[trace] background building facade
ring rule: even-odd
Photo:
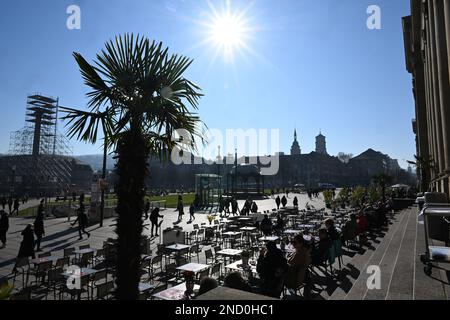
[[[450,44],[450,0],[411,0],[411,15],[403,18],[403,27],[407,70],[412,74],[416,116],[413,120],[413,130],[416,135],[416,146],[419,159],[418,175],[428,190],[449,193],[450,161],[450,88],[449,84],[450,74],[449,66]]]

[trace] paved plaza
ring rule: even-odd
[[[344,252],[341,263],[337,260],[333,266],[335,270],[332,278],[316,268],[312,276],[313,287],[315,294],[310,298],[322,300],[326,299],[337,300],[379,300],[390,299],[413,300],[448,300],[450,296],[450,270],[446,264],[434,269],[431,276],[425,275],[419,256],[425,249],[423,225],[417,224],[418,207],[411,207],[396,213],[390,217],[389,226],[381,231],[370,234],[367,241],[358,249],[344,247]],[[93,225],[87,229],[91,234],[89,239],[78,240],[78,231],[76,227],[71,227],[70,222],[65,218],[48,218],[45,222],[46,234],[41,245],[43,252],[52,252],[52,256],[61,257],[65,248],[77,247],[88,244],[93,248],[102,248],[105,241],[109,238],[116,238],[114,231],[115,218],[106,219],[103,228]],[[20,218],[11,218],[7,247],[0,250],[0,276],[9,278],[12,270],[22,237],[20,233],[32,219]],[[188,215],[184,215],[182,223],[177,223],[178,213],[173,209],[162,210],[163,217],[162,230],[176,225],[188,232],[194,230],[194,224],[202,226],[209,224],[206,213],[197,213],[194,223],[188,223]],[[288,205],[292,204],[294,196],[298,196],[300,209],[305,208],[306,204],[312,205],[318,209],[325,207],[322,196],[311,200],[304,194],[290,194]],[[371,290],[367,287],[367,280],[370,275],[367,271],[369,266],[380,266],[381,274],[381,289]],[[276,207],[274,198],[268,197],[257,201],[260,212],[271,211]],[[212,249],[212,245],[204,244],[201,249],[198,263],[207,264],[205,250]],[[158,243],[163,239],[154,237],[151,241],[151,251],[156,252]],[[21,287],[21,279],[17,276],[16,287]],[[146,227],[144,234],[150,237],[150,231]],[[240,208],[244,201],[239,201]]]

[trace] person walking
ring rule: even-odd
[[[8,204],[9,213],[11,216],[12,212],[13,201],[11,197],[9,197],[8,201],[7,205]]]
[[[157,207],[153,209],[150,215],[151,227],[151,236],[152,238],[154,233],[153,231],[155,228],[155,236],[158,236],[158,229],[160,225],[162,222],[162,220],[160,224],[158,224],[158,218],[163,218],[164,216],[159,214],[160,209]]]
[[[295,196],[293,202],[294,207],[298,208],[298,200],[297,196]]]
[[[251,207],[251,212],[253,213],[257,213],[258,211],[258,207],[256,203],[256,202],[253,201]]]
[[[83,233],[87,235],[88,239],[90,237],[90,233],[85,230],[88,224],[88,218],[86,214],[85,213],[85,207],[83,203],[80,203],[80,207],[78,208],[77,215],[77,219],[70,225],[74,226],[78,221],[79,229],[78,228],[79,236],[79,240],[81,240],[83,239],[82,235]]]
[[[45,209],[44,208],[44,200],[42,199],[38,208],[37,216],[36,217],[33,225],[34,227],[34,234],[36,235],[36,239],[35,243],[36,247],[36,252],[40,252],[41,251],[40,247],[42,238],[45,235],[44,222]]]
[[[233,197],[231,205],[232,207],[232,212],[233,216],[237,215],[239,210],[238,202],[237,202],[235,198]]]
[[[0,201],[1,205],[2,205],[2,209],[5,210],[5,205],[6,207],[7,202],[5,197],[2,197]]]
[[[178,213],[178,221],[180,222],[182,221],[182,217],[184,214],[184,209],[182,195],[179,195],[178,198],[178,203],[177,207]]]
[[[2,245],[0,248],[2,248],[6,247],[6,235],[9,228],[9,218],[6,212],[2,209],[0,212],[0,240],[2,244]]]
[[[34,234],[33,226],[32,224],[28,224],[25,229],[21,232],[23,239],[20,246],[18,256],[18,258],[23,258],[30,257],[34,259],[35,258],[35,254],[34,247],[35,247]]]
[[[190,216],[190,221],[194,221],[195,219],[195,207],[193,203],[190,206],[189,210]]]
[[[13,209],[12,214],[16,213],[16,215],[19,215],[19,212],[20,202],[18,198],[14,200]]]
[[[286,207],[287,203],[287,199],[284,195],[281,200],[281,205],[282,203],[283,208]]]
[[[150,208],[150,203],[149,199],[147,199],[145,204],[144,209],[145,219],[147,220],[149,217],[148,212],[149,214]]]
[[[281,200],[279,196],[277,196],[275,200],[277,206],[277,210],[279,210],[281,202]]]

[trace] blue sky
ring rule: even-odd
[[[205,38],[205,27],[199,22],[208,20],[209,7],[206,0],[92,0],[88,1],[44,0],[37,1],[15,0],[2,3],[0,22],[0,83],[0,93],[2,116],[0,120],[0,154],[8,151],[10,131],[21,129],[24,123],[26,94],[40,92],[60,97],[61,105],[84,108],[87,100],[84,96],[88,89],[84,85],[72,55],[73,50],[79,52],[90,62],[106,40],[124,32],[135,32],[164,43],[174,53],[184,54],[196,60],[185,76],[202,86],[205,95],[200,104],[200,116],[209,127],[223,130],[237,128],[280,129],[280,151],[289,152],[293,137],[293,129],[297,128],[302,152],[308,153],[314,149],[314,137],[321,131],[327,138],[329,153],[334,155],[341,151],[357,155],[370,147],[389,154],[405,166],[403,159],[412,159],[415,151],[411,120],[414,116],[414,109],[410,76],[405,69],[401,17],[409,14],[409,0],[265,0],[245,1],[231,1],[232,11],[238,12],[248,8],[245,15],[251,38],[246,43],[253,51],[234,55],[233,65],[220,56],[214,60],[214,45],[209,43],[198,46]],[[370,30],[366,27],[367,7],[373,4],[379,5],[382,11],[382,30]],[[68,30],[66,9],[71,3],[81,7],[81,30]],[[72,141],[75,154],[90,154],[101,153],[101,144],[94,146]],[[223,1],[210,1],[219,11]]]

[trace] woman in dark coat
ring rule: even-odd
[[[79,240],[81,240],[83,239],[82,235],[83,233],[87,235],[88,239],[90,237],[90,233],[85,230],[85,229],[88,225],[88,218],[86,214],[85,213],[85,207],[83,203],[80,203],[80,206],[77,211],[77,219],[70,225],[74,226],[78,221],[79,229],[78,228],[79,233]]]
[[[18,258],[32,257],[34,260],[35,256],[35,253],[34,248],[35,244],[33,230],[33,225],[29,224],[22,232],[23,239],[21,243],[18,255]]]

